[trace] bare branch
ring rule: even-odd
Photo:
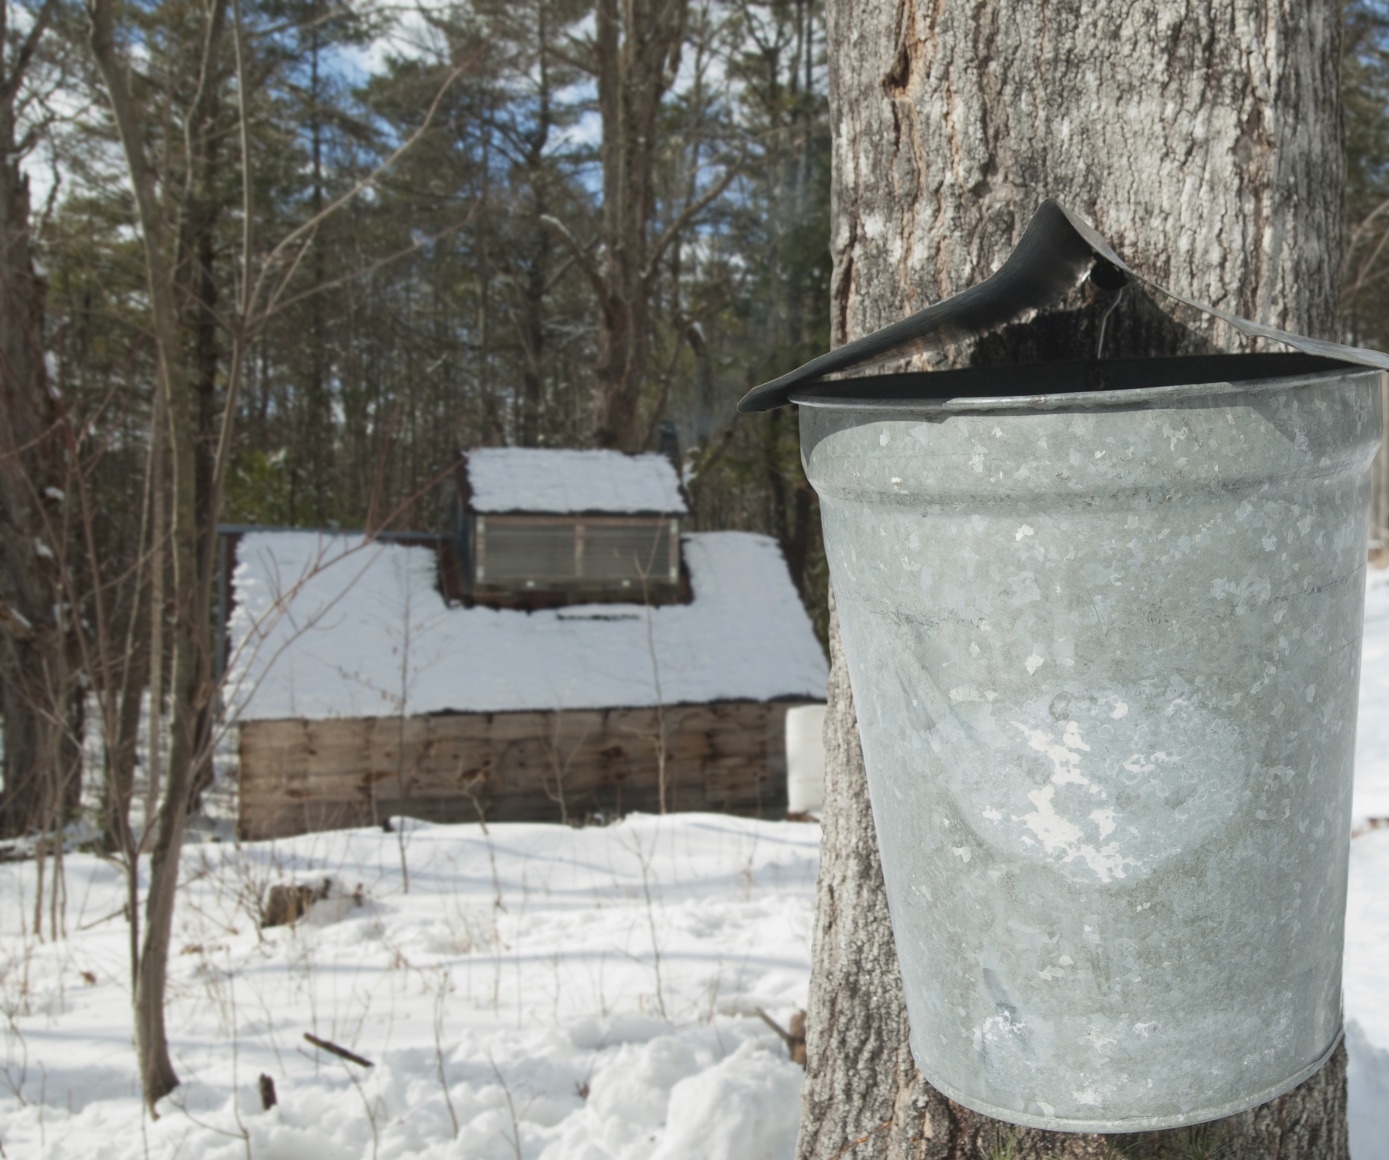
[[[729,162],[722,175],[702,196],[687,204],[667,228],[653,247],[646,267],[642,274],[643,280],[648,280],[653,277],[658,263],[670,246],[710,204],[720,197],[740,172],[740,166]]]
[[[575,264],[579,266],[601,299],[608,293],[607,283],[599,266],[592,256],[577,240],[565,224],[551,214],[540,215],[539,221],[559,239],[569,252]]]
[[[0,597],[0,626],[11,636],[20,641],[28,641],[33,639],[34,635],[32,626],[26,618]]]
[[[243,27],[240,0],[232,0],[233,15],[232,30],[234,65],[237,82],[238,116],[242,166],[242,259],[243,273],[238,314],[238,325],[233,332],[230,364],[228,369],[223,410],[212,467],[213,476],[209,506],[214,525],[219,517],[230,464],[232,438],[243,373],[246,345],[246,320],[252,305],[252,286],[249,274],[254,246],[254,178],[243,42]],[[211,577],[216,536],[206,537],[201,572]],[[222,0],[215,0],[220,9]]]
[[[374,184],[400,160],[433,126],[434,118],[445,96],[454,84],[472,65],[470,61],[451,70],[434,96],[419,126],[396,148],[370,172],[304,222],[281,238],[267,256],[250,302],[254,303],[259,300],[269,274],[285,250],[316,229],[323,222]]]
[[[410,245],[383,256],[362,267],[323,282],[297,294],[284,298],[275,297],[268,302],[266,313],[282,310],[327,291],[358,280],[413,254],[428,245],[462,229],[470,223],[476,215],[475,205],[463,219],[435,233],[418,237]]]
[[[546,49],[555,59],[582,73],[595,77],[599,71],[592,62],[552,44]],[[571,35],[568,39],[571,45],[585,50],[591,53],[593,46],[591,40],[578,38]]]
[[[43,35],[46,31],[57,9],[56,0],[45,0],[15,55],[13,63],[0,82],[0,100],[8,101],[17,93],[25,77]]]
[[[1357,295],[1374,281],[1378,280],[1378,276],[1373,272],[1386,246],[1389,242],[1389,230],[1385,230],[1381,234],[1375,248],[1359,265],[1356,277],[1345,297],[1349,300]]]
[[[330,1041],[318,1037],[305,1031],[303,1038],[309,1043],[338,1057],[366,1068],[375,1067],[374,1063],[353,1052]]]
[[[1348,248],[1351,252],[1358,246],[1361,238],[1369,226],[1383,213],[1389,209],[1389,199],[1385,199],[1373,208],[1354,228]]]

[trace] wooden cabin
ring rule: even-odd
[[[360,534],[277,531],[242,531],[234,545],[225,701],[238,733],[241,836],[254,839],[377,823],[401,814],[437,821],[580,820],[662,808],[779,816],[786,811],[784,720],[789,706],[823,701],[828,666],[774,540],[745,532],[688,533],[681,526],[687,512],[675,470],[663,456],[528,449],[475,450],[461,463],[451,504],[449,533],[428,544],[367,541]]]

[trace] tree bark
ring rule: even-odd
[[[65,602],[59,565],[63,477],[58,408],[50,392],[43,356],[44,285],[34,267],[28,183],[21,166],[24,153],[18,111],[26,73],[56,7],[47,2],[0,67],[0,708],[4,732],[3,788],[0,792],[0,833],[7,836],[58,824],[78,774],[78,745],[70,733],[70,704],[74,687],[71,635],[60,614]],[[10,45],[7,9],[0,12],[0,38]]]
[[[1338,295],[1343,157],[1339,97],[1340,6],[1332,3],[1125,0],[1019,5],[990,0],[932,6],[901,0],[894,6],[829,0],[830,117],[834,133],[832,322],[834,343],[846,342],[983,279],[1001,264],[1043,196],[1053,196],[1090,219],[1128,261],[1164,285],[1254,319],[1315,336],[1334,333]],[[799,1158],[914,1158],[1110,1156],[1218,1155],[1230,1160],[1346,1160],[1345,1050],[1296,1092],[1209,1127],[1123,1139],[1041,1132],[992,1121],[948,1101],[920,1078],[907,1045],[907,1026],[846,671],[832,622],[825,812]],[[1177,326],[1155,317],[1153,306],[1130,292],[1114,339],[1126,354],[1167,354],[1205,346],[1237,351],[1246,347],[1228,328],[1183,316]],[[1097,303],[1089,303],[1036,329],[993,338],[953,357],[977,362],[1060,357],[1094,339]]]

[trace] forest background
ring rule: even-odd
[[[143,51],[138,74],[167,212],[188,235],[180,307],[188,372],[196,385],[198,449],[212,443],[222,410],[229,347],[220,316],[237,296],[246,209],[265,248],[348,192],[359,192],[280,257],[290,276],[249,342],[222,518],[226,521],[302,527],[435,528],[438,485],[457,449],[494,445],[656,448],[662,423],[674,423],[692,483],[696,527],[755,528],[778,537],[809,605],[824,605],[812,494],[799,473],[794,424],[787,417],[734,422],[733,403],[750,386],[823,349],[828,342],[828,134],[822,18],[817,0],[648,5],[649,61],[633,60],[627,42],[607,54],[595,33],[594,3],[581,0],[489,0],[416,9],[327,0],[272,0],[243,7],[255,186],[249,206],[243,200],[236,81],[229,63],[205,99],[196,205],[182,205],[207,6],[183,1],[130,6],[129,41]],[[31,152],[36,256],[46,283],[45,324],[51,381],[73,408],[91,414],[82,434],[102,449],[103,548],[119,554],[136,544],[157,367],[136,211],[102,91],[83,58],[80,28],[49,40],[53,76],[35,74]],[[643,324],[624,360],[638,390],[636,414],[622,431],[596,431],[602,314]],[[612,116],[599,107],[602,69],[619,72],[623,101],[651,101],[654,142],[622,142],[614,181],[604,134],[642,129],[629,109]],[[629,286],[609,274],[604,255],[621,250],[644,260]],[[379,168],[408,139],[412,147],[386,170]]]
[[[4,752],[0,836],[57,834],[79,809],[86,751],[101,753],[99,839],[128,874],[132,960],[142,1078],[151,1102],[174,1084],[160,1015],[178,848],[187,811],[209,773],[216,698],[211,644],[218,522],[325,528],[432,529],[440,525],[440,488],[459,449],[499,445],[676,449],[689,487],[693,529],[740,528],[773,534],[823,638],[828,591],[814,495],[800,471],[795,419],[784,411],[736,418],[733,403],[745,391],[829,345],[829,123],[821,0],[475,0],[415,7],[353,0],[4,0],[0,81],[0,665]],[[1343,339],[1385,347],[1389,330],[1389,2],[1354,0],[1343,5],[1347,223]],[[154,716],[144,833],[131,824],[140,708],[152,688],[166,712]]]

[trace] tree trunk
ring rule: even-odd
[[[677,79],[688,14],[688,0],[597,0],[591,67],[596,79],[602,134],[600,153],[602,180],[601,257],[594,258],[559,220],[546,216],[541,221],[559,237],[590,284],[597,302],[597,349],[595,358],[592,439],[595,446],[633,452],[642,449],[652,425],[641,416],[641,395],[647,381],[655,316],[654,303],[661,259],[730,183],[735,173],[731,167],[700,194],[691,196],[656,232],[655,173],[662,154],[670,145],[660,139],[661,104]]]
[[[151,854],[144,927],[134,985],[136,1047],[143,1093],[152,1115],[157,1102],[180,1083],[169,1053],[164,1014],[164,997],[181,846],[199,741],[199,720],[211,694],[209,635],[211,555],[199,556],[196,397],[185,360],[174,238],[156,197],[158,179],[148,151],[145,123],[131,84],[131,69],[117,42],[113,0],[91,0],[88,7],[90,46],[109,101],[123,151],[139,222],[166,429],[171,463],[169,527],[153,529],[156,536],[167,534],[172,569],[171,614],[170,738],[168,764]],[[206,61],[214,61],[225,26],[226,5],[218,1],[209,7]],[[186,115],[194,133],[206,129],[209,88],[203,85]]]
[[[595,40],[599,106],[603,130],[600,153],[603,177],[604,288],[599,295],[598,351],[595,365],[594,440],[596,446],[638,451],[639,427],[638,403],[650,354],[650,282],[648,233],[655,208],[653,180],[657,154],[657,121],[662,99],[672,79],[684,28],[685,0],[641,0],[625,5],[617,0],[598,0]]]
[[[0,705],[4,734],[3,789],[0,793],[0,836],[59,824],[67,793],[79,773],[76,739],[68,734],[73,686],[72,640],[61,614],[65,601],[60,566],[61,546],[62,462],[58,409],[50,393],[43,358],[44,285],[34,268],[28,183],[23,171],[18,108],[27,69],[55,7],[48,2],[0,69]],[[0,14],[0,37],[9,45],[8,6]]]
[[[535,68],[538,81],[535,120],[525,137],[520,170],[528,187],[534,223],[524,263],[517,325],[521,360],[521,385],[517,423],[517,443],[531,448],[543,444],[545,309],[551,275],[553,237],[540,221],[549,211],[550,164],[547,154],[553,122],[548,11],[546,0],[541,0],[534,9]]]
[[[914,0],[879,6],[832,0],[828,7],[831,115],[834,134],[832,319],[835,343],[848,341],[981,280],[1006,257],[1042,197],[1053,196],[1092,220],[1125,258],[1166,286],[1263,322],[1317,336],[1334,331],[1339,271],[1342,153],[1339,96],[1340,5],[1276,0],[1257,6],[1211,0],[1180,6],[1153,0],[1074,0],[1038,7],[983,0],[919,8]],[[1229,1160],[1346,1160],[1345,1051],[1297,1090],[1263,1107],[1202,1128],[1126,1139],[1047,1133],[992,1121],[950,1102],[922,1080],[913,1062],[846,671],[833,623],[824,833],[809,1018],[800,1160],[892,1158],[1057,1157],[1144,1156],[1219,1155]],[[1127,354],[1165,354],[1202,345],[1241,350],[1229,328],[1182,317],[1185,328],[1154,323],[1151,305],[1130,293],[1118,341]],[[1047,357],[1004,336],[963,355],[977,361]],[[1095,320],[1083,310],[1056,320],[1074,342]]]
[[[195,401],[195,517],[197,532],[197,556],[200,561],[215,559],[216,526],[214,484],[221,419],[219,388],[223,361],[218,340],[218,313],[221,308],[215,266],[217,258],[216,233],[222,209],[218,197],[223,162],[216,125],[219,115],[216,87],[210,87],[209,98],[201,108],[201,119],[194,127],[186,225],[179,243],[181,276],[188,284],[185,326],[192,338],[191,387]],[[212,784],[214,773],[212,758],[213,706],[210,697],[197,712],[194,749],[196,756],[188,809],[194,813],[201,807],[201,795]],[[311,347],[315,367],[322,359],[321,295],[315,295]],[[313,205],[316,213],[321,209],[322,190],[318,162],[318,126],[315,120]],[[323,284],[322,246],[313,247],[315,285]],[[315,465],[315,481],[327,476],[326,463]],[[332,432],[331,416],[318,430]],[[320,435],[319,443],[332,443]]]

